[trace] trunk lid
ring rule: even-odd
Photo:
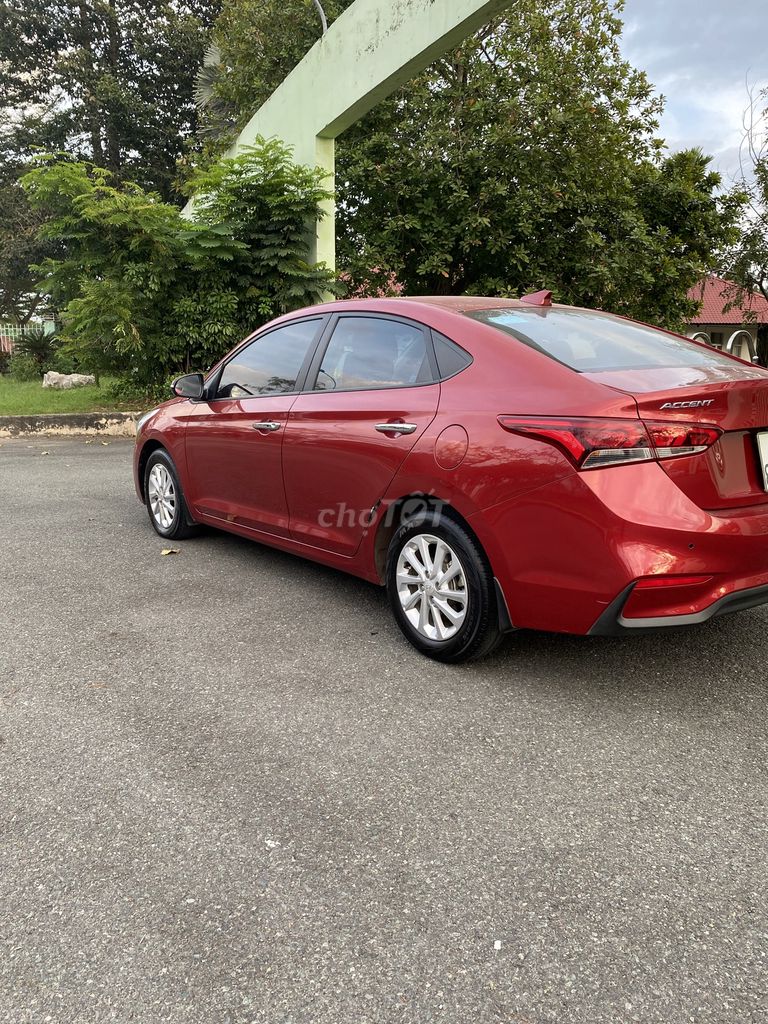
[[[640,417],[645,421],[712,424],[725,431],[720,439],[703,453],[661,460],[660,465],[682,490],[703,509],[718,510],[768,503],[767,485],[758,445],[758,433],[768,430],[768,370],[735,360],[691,367],[659,367],[639,369],[608,370],[587,375],[590,379],[630,395],[635,399]]]

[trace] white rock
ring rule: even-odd
[[[72,373],[74,374],[63,374],[53,371],[49,371],[44,375],[42,387],[47,388],[62,389],[66,390],[78,387],[96,384],[95,376],[91,375]]]

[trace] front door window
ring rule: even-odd
[[[225,365],[216,393],[216,398],[228,398],[238,399],[294,392],[296,390],[297,380],[309,346],[317,334],[318,320],[313,319],[283,326],[257,339],[241,350]]]

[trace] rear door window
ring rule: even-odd
[[[323,357],[314,387],[316,391],[346,391],[409,387],[432,382],[433,376],[428,355],[425,332],[417,326],[398,320],[364,316],[342,316],[338,321]]]
[[[578,372],[591,373],[615,370],[649,369],[667,367],[719,366],[733,370],[734,364],[730,358],[718,352],[664,331],[608,314],[585,310],[548,308],[544,309],[504,308],[475,311],[464,314],[473,319],[496,328]]]

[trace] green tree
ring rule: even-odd
[[[768,87],[754,95],[750,90],[748,105],[744,117],[745,133],[742,145],[742,166],[743,174],[740,185],[746,199],[738,238],[722,260],[721,272],[735,284],[728,297],[728,306],[737,306],[745,310],[745,322],[754,322],[756,314],[752,306],[752,298],[756,293],[768,300]],[[768,365],[768,325],[757,323],[757,354],[761,365]]]
[[[40,229],[44,216],[30,207],[18,178],[23,168],[26,154],[18,148],[24,145],[24,140],[15,138],[19,131],[18,116],[15,112],[0,109],[0,209],[2,213],[0,220],[0,318],[7,318],[25,324],[45,302],[44,298],[36,288],[34,276],[29,266],[53,254],[52,244],[40,238]]]
[[[317,301],[333,284],[331,273],[304,261],[306,231],[326,196],[321,170],[293,165],[288,149],[278,142],[259,140],[253,148],[195,178],[197,197],[196,220],[183,220],[179,209],[133,183],[117,182],[110,172],[81,162],[49,161],[21,179],[32,208],[46,214],[43,235],[60,247],[61,255],[45,260],[38,269],[41,285],[61,311],[63,349],[87,369],[128,375],[138,385],[154,385],[172,373],[210,366],[239,339],[273,316]]]
[[[4,181],[0,177],[0,209],[3,213],[0,223],[0,319],[7,318],[25,325],[44,302],[44,296],[37,290],[35,276],[29,266],[38,263],[52,253],[53,246],[46,240],[40,239],[39,233],[44,217],[31,208],[19,183],[13,179]]]
[[[758,292],[768,300],[768,87],[751,98],[745,114],[746,131],[742,149],[744,176],[740,184],[748,198],[738,241],[732,248],[724,262],[726,272],[747,292]]]
[[[177,161],[195,124],[196,110],[193,99],[194,77],[206,47],[211,23],[218,12],[218,0],[17,0],[0,4],[0,94],[6,115],[0,140],[0,150],[26,157],[36,148],[63,150],[157,191],[169,198],[173,195]]]
[[[685,293],[729,241],[739,196],[717,196],[719,180],[696,151],[664,158],[657,120],[663,104],[645,75],[621,58],[621,0],[516,0],[508,16],[495,20],[375,109],[337,141],[338,254],[355,287],[386,288],[393,274],[410,293],[473,293],[512,294],[547,286],[563,301],[598,306],[674,327],[691,312]],[[225,1],[214,34],[226,74],[212,89],[232,113],[229,121],[241,127],[309,47],[319,32],[312,10],[301,0]]]
[[[541,0],[517,4],[511,16],[488,26],[353,128],[339,149],[337,167],[340,216],[340,258],[357,281],[394,272],[409,293],[515,294],[546,287],[561,301],[603,308],[671,326],[681,325],[690,309],[685,294],[728,240],[734,205],[714,195],[720,179],[707,171],[707,161],[695,151],[662,159],[662,143],[656,135],[661,103],[644,74],[621,59],[619,5],[608,0]]]
[[[207,56],[206,65],[198,76],[198,101],[202,109],[202,133],[211,141],[207,152],[211,157],[241,129],[321,35],[322,26],[312,0],[222,0],[221,11],[213,31],[213,44]],[[323,0],[322,6],[329,21],[334,20],[353,0]]]
[[[177,162],[184,159],[184,147],[197,121],[193,94],[194,77],[208,40],[210,26],[219,9],[219,0],[0,0],[0,207],[4,212],[0,228],[0,315],[26,322],[44,302],[28,269],[52,253],[52,242],[39,237],[43,213],[31,209],[17,180],[35,153],[61,151],[107,168],[117,177],[136,181],[167,199],[177,198]]]

